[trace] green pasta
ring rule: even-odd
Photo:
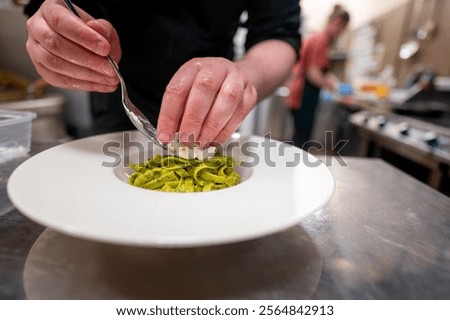
[[[143,163],[137,164],[129,164],[134,171],[128,179],[129,184],[135,186],[147,189],[156,190],[167,192],[202,192],[222,189],[236,185],[240,182],[240,175],[232,168],[238,164],[232,157],[220,155],[215,156],[206,160],[190,159],[186,159],[178,156],[166,155],[157,155]]]

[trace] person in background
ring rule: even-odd
[[[289,96],[285,99],[285,104],[293,110],[294,122],[294,130],[293,144],[298,147],[303,147],[305,143],[310,140],[314,121],[314,116],[319,99],[320,89],[326,89],[333,93],[336,89],[337,81],[333,75],[327,73],[329,64],[328,53],[329,49],[332,44],[344,30],[350,21],[350,15],[342,6],[336,5],[333,11],[328,18],[326,26],[322,32],[313,34],[305,39],[299,52],[300,60],[295,64],[290,78],[287,83],[287,86],[290,90]]]
[[[118,63],[128,88],[130,98],[157,127],[158,139],[165,143],[170,142],[178,131],[181,143],[204,146],[212,142],[222,143],[233,133],[259,100],[271,93],[286,80],[297,58],[300,41],[299,26],[300,9],[298,0],[224,0],[220,1],[198,0],[191,1],[171,0],[152,5],[148,1],[90,0],[74,0],[83,19],[78,18],[65,7],[63,0],[31,0],[23,12],[30,17],[27,22],[29,36],[26,46],[31,59],[40,75],[50,84],[58,87],[96,92],[95,97],[101,96],[104,103],[93,103],[96,124],[100,132],[132,129],[131,122],[126,116],[121,103],[118,79],[105,57],[109,55]],[[245,45],[247,54],[237,62],[233,60],[233,38],[240,24],[240,16],[245,11],[249,14],[244,26],[248,31]]]

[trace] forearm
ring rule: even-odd
[[[293,47],[284,41],[276,40],[267,40],[256,45],[249,50],[243,59],[236,62],[239,68],[247,75],[257,91],[258,95],[258,101],[271,94],[276,88],[284,83],[289,76],[296,61],[296,53]]]
[[[306,76],[310,82],[319,88],[324,88],[330,91],[334,91],[335,90],[334,86],[334,82],[325,74],[318,68],[314,67],[306,69]]]

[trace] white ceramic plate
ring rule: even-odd
[[[237,186],[221,190],[201,193],[167,193],[134,187],[127,184],[128,170],[124,163],[143,161],[152,154],[161,152],[157,147],[147,143],[138,132],[100,135],[74,141],[49,149],[34,156],[19,166],[10,177],[8,184],[8,194],[13,204],[25,215],[36,222],[65,234],[88,239],[117,244],[160,247],[187,247],[228,243],[256,238],[287,229],[298,223],[305,217],[325,207],[332,197],[334,190],[334,179],[329,169],[316,158],[302,150],[280,142],[256,136],[231,140],[227,147],[228,152],[245,166],[239,169],[243,181]],[[120,164],[112,167],[113,160],[121,160]]]

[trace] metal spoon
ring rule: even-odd
[[[116,63],[112,59],[108,54],[107,58],[119,78],[121,87],[122,97],[122,103],[126,113],[135,127],[146,137],[159,146],[166,150],[167,150],[167,145],[160,142],[157,138],[156,133],[156,129],[150,122],[146,117],[129,99],[125,83],[123,78]],[[72,4],[71,0],[64,0],[65,4],[72,13],[81,18],[76,9]]]

